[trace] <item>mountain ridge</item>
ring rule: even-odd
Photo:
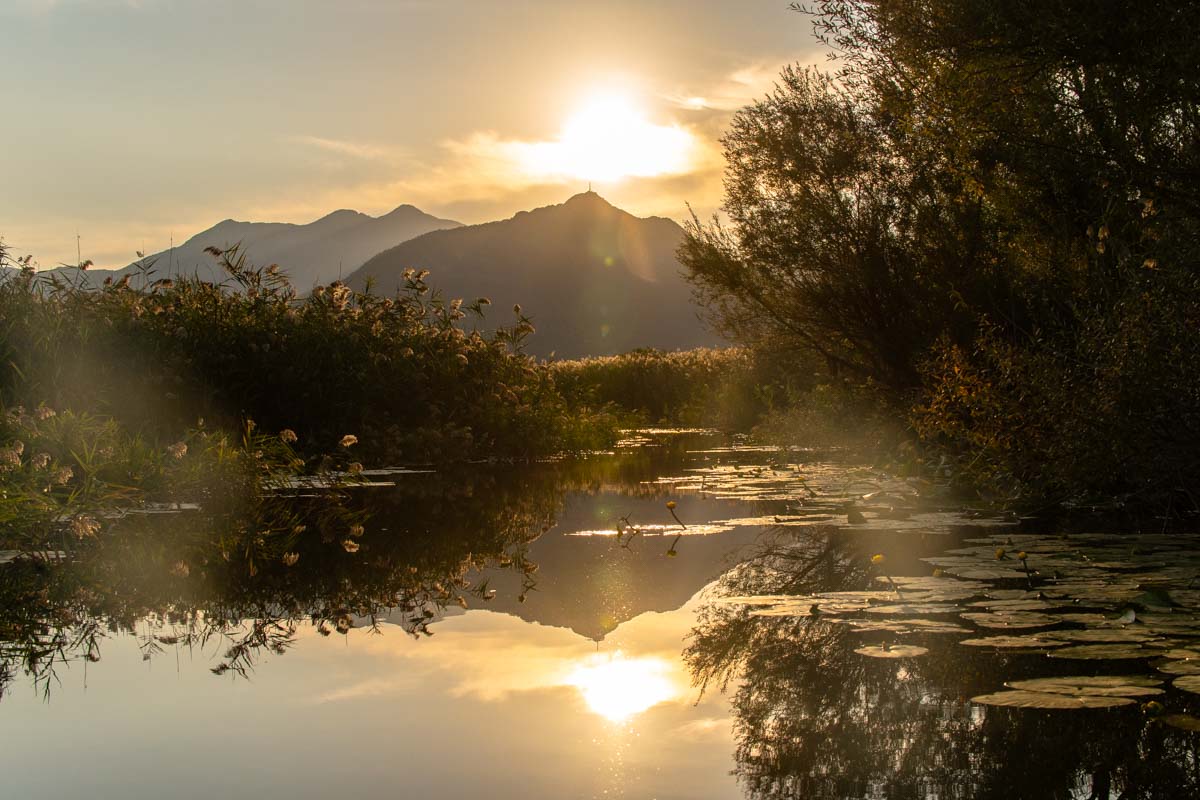
[[[352,288],[361,290],[370,283],[386,294],[402,286],[405,268],[429,269],[428,284],[450,298],[488,297],[497,310],[519,304],[538,329],[527,345],[532,354],[571,357],[614,354],[642,347],[677,349],[719,344],[720,340],[703,326],[675,254],[685,235],[677,222],[661,217],[638,218],[590,191],[571,196],[566,202],[521,211],[506,219],[426,233],[377,254],[345,280]],[[502,310],[498,322],[507,323]]]
[[[204,249],[211,246],[226,249],[237,244],[250,263],[261,266],[277,264],[300,291],[345,277],[378,252],[411,238],[435,230],[460,226],[460,222],[434,217],[409,204],[402,204],[386,214],[374,217],[352,209],[337,209],[309,223],[251,222],[226,218],[172,248],[144,256],[121,269],[91,269],[83,275],[89,285],[98,286],[107,278],[118,279],[152,264],[156,277],[194,276],[217,283],[226,279],[218,264]],[[44,275],[73,268],[68,267],[45,271]]]

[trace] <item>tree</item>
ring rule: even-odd
[[[1199,496],[1200,442],[1200,161],[1200,4],[1182,2],[926,0],[821,0],[805,10],[840,66],[836,74],[787,69],[773,95],[738,113],[725,139],[727,227],[693,221],[680,257],[727,332],[759,346],[806,348],[883,385],[900,405],[915,398],[918,427],[927,440],[1011,491],[1055,496],[1182,489]]]

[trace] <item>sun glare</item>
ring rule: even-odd
[[[618,95],[600,95],[590,99],[569,118],[555,141],[524,144],[519,155],[522,169],[533,176],[610,182],[629,177],[648,177],[686,172],[689,168],[694,141],[690,133],[676,125],[661,125],[650,122],[628,99]]]
[[[579,667],[565,681],[579,690],[591,711],[613,722],[621,722],[677,695],[677,688],[669,677],[670,665],[660,658],[628,659],[618,653],[611,658]]]

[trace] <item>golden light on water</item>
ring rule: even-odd
[[[649,657],[631,659],[618,653],[610,657],[598,657],[579,667],[568,676],[566,683],[577,688],[591,711],[613,722],[621,722],[658,704],[670,700],[678,695],[678,689],[670,677],[671,665],[661,658]]]
[[[627,177],[649,177],[687,172],[691,165],[695,141],[688,131],[676,125],[661,125],[650,122],[632,102],[620,95],[597,95],[586,102],[566,121],[557,139],[552,141],[520,144],[518,158],[521,169],[531,176],[545,178],[565,178],[611,182]]]

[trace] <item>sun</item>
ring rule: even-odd
[[[615,94],[597,94],[584,101],[566,120],[554,141],[526,143],[520,154],[521,167],[526,173],[537,177],[612,182],[631,177],[650,177],[687,172],[690,168],[695,144],[693,136],[686,130],[676,125],[660,125],[647,120],[643,112],[627,97]]]
[[[618,653],[608,659],[595,658],[573,671],[567,679],[567,684],[577,687],[591,711],[613,722],[621,722],[677,695],[678,691],[670,677],[670,665],[658,658],[629,659]]]

